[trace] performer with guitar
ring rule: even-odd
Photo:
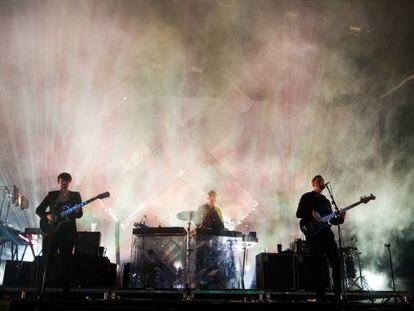
[[[323,222],[322,218],[327,215],[333,213],[330,201],[321,193],[325,187],[325,181],[321,175],[317,175],[310,181],[314,191],[303,194],[300,200],[296,214],[297,218],[301,218],[301,228],[306,235],[314,265],[314,274],[313,285],[319,301],[325,301],[324,270],[324,254],[328,257],[332,269],[333,279],[333,289],[336,300],[342,300],[342,291],[340,265],[338,249],[334,234],[330,228],[330,225]],[[344,222],[346,212],[345,210],[330,220],[330,224],[340,224]]]
[[[72,270],[71,257],[75,243],[77,231],[76,224],[76,218],[82,217],[83,212],[81,208],[68,216],[69,221],[60,224],[58,228],[53,232],[49,234],[45,234],[43,237],[42,254],[44,259],[43,265],[46,270],[43,276],[42,285],[42,294],[46,285],[49,273],[47,267],[50,267],[51,263],[56,260],[59,252],[61,259],[61,264],[63,281],[62,288],[64,293],[69,292],[70,280]],[[63,204],[69,206],[73,206],[82,202],[81,196],[79,192],[70,191],[70,185],[73,177],[68,173],[60,173],[57,178],[59,189],[58,191],[50,191],[37,208],[36,213],[41,219],[41,224],[51,222],[55,209],[57,209]]]

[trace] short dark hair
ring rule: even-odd
[[[72,181],[72,177],[69,173],[65,172],[61,173],[60,173],[57,178],[58,183],[60,179],[61,179],[65,181],[70,182]]]
[[[313,177],[311,181],[312,183],[317,179],[323,179],[323,177],[321,175],[317,175]]]
[[[216,197],[217,195],[216,191],[212,190],[211,189],[208,193],[208,196],[211,197]]]

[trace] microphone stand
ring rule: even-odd
[[[387,248],[389,254],[389,258],[390,268],[392,284],[394,300],[395,303],[397,303],[396,292],[395,280],[394,275],[393,263],[391,254],[391,250],[390,248],[391,244],[389,243],[383,245]]]
[[[341,227],[339,223],[337,224],[338,234],[339,251],[340,255],[340,265],[342,265],[342,269],[340,269],[340,271],[342,287],[344,298],[346,298],[346,292],[345,279],[343,265],[344,260],[343,255],[342,236]],[[340,212],[332,193],[331,187],[327,183],[326,186],[325,186],[329,193],[331,200],[332,204],[334,207],[339,217],[340,213]]]

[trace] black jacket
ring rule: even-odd
[[[40,218],[45,218],[47,213],[46,209],[49,207],[49,212],[52,212],[55,207],[60,191],[50,191],[37,208],[36,213]],[[76,225],[76,218],[82,217],[83,213],[82,209],[78,212],[74,212],[71,216],[69,222],[65,223],[60,227],[59,232],[70,235],[75,235],[77,230]],[[69,191],[69,195],[68,199],[64,204],[71,207],[82,202],[81,196],[79,192],[75,192]]]
[[[330,201],[323,195],[312,191],[307,193],[306,193],[301,197],[296,214],[297,218],[301,218],[307,220],[313,220],[312,210],[314,210],[319,213],[321,217],[327,216],[333,212]],[[329,222],[334,225],[343,223],[345,221],[341,218],[335,217]]]

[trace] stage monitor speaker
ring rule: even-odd
[[[76,241],[74,254],[77,255],[87,255],[98,256],[100,252],[99,246],[100,248],[101,233],[99,232],[90,232],[84,231],[82,232],[77,232],[77,239]]]
[[[102,257],[83,255],[74,256],[74,275],[73,286],[87,288],[97,288],[114,287],[116,284],[116,264],[112,264],[107,257]]]
[[[62,259],[59,255],[50,260],[48,268],[47,285],[49,287],[57,287],[61,286],[63,280],[62,275]],[[37,285],[41,284],[43,278],[44,260],[43,256],[36,256],[33,263],[35,270],[32,283]],[[70,263],[73,264],[73,260],[71,255]],[[71,275],[73,278],[73,273]]]
[[[107,257],[99,257],[95,255],[75,255],[70,258],[70,268],[72,271],[70,277],[71,287],[81,288],[95,288],[114,287],[116,284],[116,264],[112,264]],[[63,265],[62,259],[58,255],[54,260],[49,263],[47,285],[49,287],[61,287],[63,279],[62,271]],[[43,274],[43,269],[38,269],[37,279],[34,279],[33,284],[40,284]],[[35,266],[40,267],[43,260],[41,256],[36,256],[35,261]]]
[[[256,257],[256,283],[258,289],[265,289],[281,291],[290,291],[295,289],[295,270],[294,255],[292,254],[259,253]]]
[[[314,287],[314,278],[313,273],[314,269],[311,256],[302,254],[287,254],[261,253],[256,256],[256,278],[257,288],[262,289],[289,291],[292,290],[302,290],[311,291]],[[323,275],[325,287],[330,290],[330,280],[329,267],[326,259],[324,262],[324,275]]]
[[[34,270],[34,264],[31,262],[22,261],[24,262],[7,260],[5,266],[4,274],[3,279],[3,287],[25,287],[33,285],[32,282]]]

